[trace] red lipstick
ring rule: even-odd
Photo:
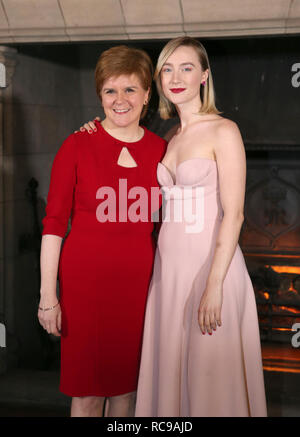
[[[184,88],[174,88],[170,89],[171,92],[176,93],[180,93],[184,91],[186,89]]]

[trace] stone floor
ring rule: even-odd
[[[0,376],[0,417],[65,417],[69,416],[70,399],[59,392],[59,376],[58,372],[52,371],[36,371],[18,369],[9,371],[5,374]]]
[[[16,369],[0,376],[0,417],[69,417],[70,399],[58,391],[59,377],[58,372],[45,372]],[[263,343],[262,348],[268,412],[269,417],[300,417],[300,349],[295,349],[290,344],[272,343]]]

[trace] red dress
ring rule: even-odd
[[[152,234],[154,224],[151,220],[150,193],[152,187],[158,187],[156,172],[158,163],[165,153],[166,142],[145,128],[143,139],[134,143],[126,143],[111,137],[98,122],[97,132],[92,135],[82,132],[70,135],[61,146],[53,163],[50,187],[47,200],[46,216],[43,220],[43,235],[50,234],[65,237],[68,221],[71,215],[71,229],[64,242],[61,253],[59,267],[60,294],[62,313],[61,358],[61,371],[60,390],[70,396],[113,396],[135,391],[137,386],[144,316],[148,288],[152,272],[154,255],[154,244]],[[139,197],[132,194],[131,199],[119,201],[119,181],[127,185],[128,193],[132,187],[141,187],[148,192],[148,217],[136,222],[124,219],[126,213]],[[107,194],[100,200],[98,189],[102,187],[112,187],[116,194],[116,221],[99,222],[99,205],[109,198]],[[138,166],[131,169],[117,165],[119,154],[125,145]],[[142,208],[134,208],[138,216]],[[101,211],[108,214],[109,206]]]

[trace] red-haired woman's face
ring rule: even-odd
[[[141,113],[143,109],[143,105],[147,102],[149,94],[149,90],[145,91],[143,88],[137,75],[134,74],[130,75],[123,75],[116,77],[111,77],[104,82],[101,92],[101,99],[106,118],[107,127],[131,127],[139,124]]]
[[[180,46],[168,57],[161,71],[161,82],[163,91],[166,98],[176,105],[184,104],[190,102],[194,102],[198,103],[200,100],[200,85],[202,81],[207,79],[208,70],[204,71],[202,69],[197,52],[191,46]]]

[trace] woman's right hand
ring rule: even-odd
[[[100,122],[101,120],[101,118],[97,116],[93,121],[90,121],[86,123],[82,126],[81,125],[80,130],[81,132],[88,131],[89,134],[93,133],[93,131],[96,132],[97,130],[95,123],[94,123],[96,120]],[[80,132],[78,131],[73,132],[75,133]]]
[[[38,307],[45,308],[49,308],[55,306],[53,309],[49,309],[48,311],[44,311],[40,309],[38,311],[38,318],[41,325],[48,333],[48,334],[52,334],[56,336],[61,336],[61,309],[60,304],[56,305],[58,303],[48,303],[42,299],[41,299]]]

